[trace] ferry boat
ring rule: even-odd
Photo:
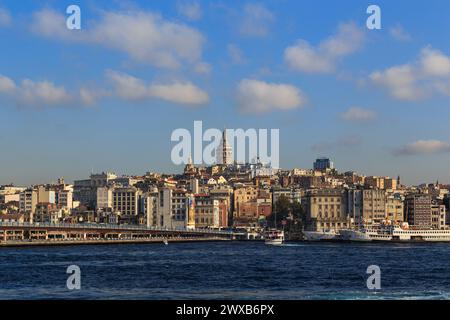
[[[283,244],[285,239],[284,232],[285,231],[277,230],[267,230],[264,236],[266,245],[281,245]]]
[[[376,227],[364,227],[359,229],[348,229],[340,230],[340,236],[341,240],[346,241],[364,242],[377,241],[391,241],[393,238],[390,230],[388,229]]]
[[[340,240],[340,233],[334,230],[325,230],[323,231],[303,231],[304,236],[307,241],[329,241]]]
[[[450,229],[439,230],[433,229],[424,229],[410,228],[406,222],[401,225],[384,225],[369,227],[365,227],[353,230],[341,230],[340,232],[342,241],[357,241],[361,242],[372,241],[396,241],[403,242],[414,241],[437,242],[450,242]]]

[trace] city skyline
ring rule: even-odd
[[[47,1],[45,5],[26,0],[21,2],[0,0],[0,35],[8,45],[0,53],[0,118],[5,119],[0,137],[0,184],[28,185],[54,181],[60,176],[72,181],[96,172],[109,170],[123,174],[142,174],[148,171],[175,173],[182,172],[183,167],[172,165],[170,133],[177,128],[192,130],[194,121],[202,120],[207,128],[257,128],[280,129],[280,166],[287,169],[312,167],[312,163],[319,155],[331,158],[340,172],[353,170],[361,174],[400,177],[406,185],[435,182],[450,183],[448,164],[450,157],[449,129],[445,120],[450,116],[448,105],[450,92],[450,41],[442,31],[450,27],[445,15],[450,5],[441,1],[431,1],[425,4],[414,3],[398,2],[378,1],[382,14],[382,30],[368,30],[365,25],[367,4],[356,0],[334,5],[324,1],[313,2],[271,1],[229,3],[221,1],[179,1],[171,3],[113,2],[108,5],[87,1]],[[82,31],[65,29],[66,7],[75,3],[81,7]]]
[[[200,168],[206,169],[208,168],[224,166],[224,163],[219,163],[211,165],[194,165],[190,160],[184,167],[184,170],[179,172],[159,171],[155,171],[149,170],[145,172],[128,174],[129,173],[122,173],[112,170],[93,170],[89,173],[82,176],[77,177],[73,180],[69,180],[62,176],[37,183],[24,184],[20,185],[13,182],[2,184],[0,186],[8,187],[9,186],[20,187],[39,186],[61,184],[69,183],[72,184],[81,179],[99,175],[113,175],[117,177],[127,178],[142,177],[155,174],[158,175],[170,177],[182,176],[186,171],[187,167]],[[257,175],[266,176],[264,173],[267,168],[267,176],[277,175],[278,172],[289,172],[293,175],[297,170],[308,172],[312,174],[315,172],[321,172],[326,169],[336,170],[335,172],[342,175],[351,174],[372,179],[383,178],[381,179],[387,178],[392,180],[396,180],[398,185],[404,180],[400,175],[394,176],[389,176],[381,174],[366,174],[352,170],[344,171],[339,171],[339,169],[334,167],[334,162],[330,159],[326,157],[319,157],[313,160],[312,166],[305,168],[301,168],[297,167],[293,168],[286,168],[272,169],[270,165],[265,165],[259,161],[259,164],[262,168],[263,171]],[[411,187],[418,187],[426,185],[449,185],[446,183],[442,183],[442,181],[436,180],[437,181],[423,182],[419,184],[401,184]],[[238,166],[247,167],[251,165],[257,165],[257,162],[237,163],[239,162],[230,163],[225,166],[232,167]]]

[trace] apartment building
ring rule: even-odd
[[[431,196],[427,194],[411,194],[406,196],[405,201],[405,205],[404,209],[405,213],[405,218],[409,225],[421,228],[431,228],[432,224]]]
[[[130,216],[137,216],[139,212],[139,198],[142,192],[136,188],[132,187],[121,187],[119,188],[115,188],[112,192],[113,204],[113,208],[114,212],[119,212],[123,215]]]
[[[307,191],[305,195],[302,199],[302,206],[306,215],[306,229],[313,231],[322,231],[332,229],[336,230],[349,227],[351,221],[347,211],[345,197],[345,191],[341,189],[316,189]]]
[[[431,207],[431,227],[434,229],[445,229],[446,223],[446,210],[445,205],[441,204],[432,204]]]
[[[393,194],[395,195],[390,195],[386,197],[386,219],[391,221],[395,223],[400,223],[404,222],[404,199],[401,195],[397,194]]]
[[[384,190],[376,189],[364,189],[362,192],[362,215],[364,223],[373,224],[379,224],[383,222],[386,218],[386,194]]]

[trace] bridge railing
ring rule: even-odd
[[[58,228],[81,229],[90,229],[94,230],[103,229],[124,230],[129,231],[165,231],[172,232],[199,233],[210,234],[231,235],[235,233],[229,230],[203,229],[172,228],[162,227],[130,225],[101,224],[93,223],[81,223],[77,224],[65,223],[40,223],[18,222],[0,222],[0,227],[31,227]]]

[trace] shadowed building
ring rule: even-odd
[[[405,202],[405,218],[409,225],[421,228],[431,228],[432,221],[431,202],[431,196],[426,194],[411,194],[406,197]]]

